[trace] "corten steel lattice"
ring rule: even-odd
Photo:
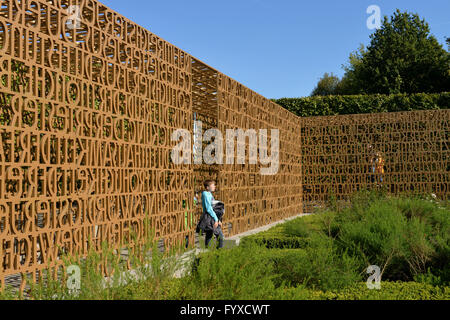
[[[5,279],[30,275],[35,282],[47,266],[62,267],[62,253],[85,255],[91,247],[99,252],[105,240],[111,248],[120,249],[126,241],[137,246],[149,231],[144,228],[144,218],[148,215],[155,237],[164,240],[165,247],[194,242],[195,213],[198,208],[193,208],[194,193],[202,189],[201,182],[208,177],[218,181],[218,197],[227,203],[227,215],[233,227],[227,234],[234,234],[301,211],[300,166],[299,132],[298,118],[273,103],[238,84],[179,49],[94,0],[78,1],[50,0],[42,1],[0,1],[0,170],[0,286],[5,286]],[[280,158],[280,174],[270,177],[259,177],[257,166],[227,166],[224,170],[217,165],[191,164],[175,165],[169,156],[176,143],[170,140],[175,129],[193,130],[193,119],[202,121],[204,131],[216,127],[224,130],[227,126],[258,129],[280,128],[281,132]],[[130,233],[136,233],[137,239],[134,243]],[[78,5],[80,16],[75,9],[70,5]],[[22,281],[21,290],[25,287],[26,281]]]
[[[252,164],[249,159],[250,137],[240,143],[245,147],[244,164],[238,164],[237,150],[239,143],[237,137],[235,141],[234,154],[236,158],[233,164],[226,164],[226,153],[222,156],[223,165],[193,165],[196,179],[195,190],[203,190],[202,182],[206,179],[216,180],[217,186],[215,197],[226,203],[226,213],[224,217],[224,236],[231,236],[302,212],[300,150],[299,146],[300,118],[276,104],[216,70],[193,58],[193,111],[204,123],[202,128],[203,132],[212,128],[218,128],[225,139],[227,129],[243,129],[245,134],[249,128],[259,134],[259,129],[265,129],[269,131],[264,137],[268,138],[266,153],[270,154],[270,129],[278,129],[280,133],[279,169],[275,175],[260,175],[260,168],[265,166],[260,163]],[[226,152],[225,140],[222,150]],[[199,206],[197,213],[201,214],[202,210]],[[211,143],[203,141],[203,146]]]
[[[120,248],[125,241],[133,243],[132,232],[137,234],[139,244],[145,234],[144,217],[148,215],[157,237],[164,239],[166,247],[184,243],[187,237],[193,240],[194,232],[185,223],[185,215],[193,215],[193,165],[176,166],[171,162],[170,151],[175,144],[170,138],[173,131],[181,128],[192,131],[192,83],[191,56],[96,1],[53,1],[0,1],[0,178],[0,283],[3,288],[6,276],[30,273],[35,281],[38,270],[45,269],[50,261],[53,266],[62,265],[60,258],[62,252],[85,255],[90,247],[100,251],[102,241],[107,241],[111,248]],[[80,5],[81,22],[71,21],[68,5]]]
[[[450,171],[450,152],[449,148],[450,126],[450,110],[431,110],[374,114],[345,115],[302,118],[302,127],[301,131],[303,198],[306,211],[310,212],[314,206],[321,205],[333,195],[339,200],[347,200],[352,193],[363,188],[373,188],[378,184],[385,187],[389,193],[415,192],[420,193],[432,192],[441,198],[445,198],[449,195]],[[374,152],[381,152],[381,156],[385,161],[383,175],[380,171],[372,172]]]
[[[218,128],[218,112],[217,89],[217,71],[211,68],[197,59],[192,58],[192,73],[193,79],[192,83],[193,119],[195,123],[200,122],[201,126],[194,126],[194,131],[193,135],[196,135],[193,142],[194,148],[198,148],[202,152],[210,142],[203,140],[203,136],[207,130]],[[195,194],[198,200],[198,204],[195,211],[195,221],[198,221],[202,213],[201,198],[202,191],[204,190],[203,181],[211,179],[217,181],[220,169],[218,164],[205,164],[202,157],[200,163],[194,163],[194,188]],[[220,185],[217,185],[217,191],[220,190]],[[195,131],[199,132],[197,136]]]
[[[261,175],[260,169],[267,166],[260,163],[252,164],[249,158],[250,150],[250,137],[244,142],[245,152],[244,164],[239,164],[239,156],[236,156],[234,164],[225,164],[220,167],[219,178],[220,190],[217,197],[224,200],[227,205],[224,224],[232,227],[226,230],[232,235],[262,226],[302,212],[302,199],[300,150],[300,118],[289,112],[285,109],[251,90],[227,76],[219,72],[218,83],[219,127],[225,137],[227,129],[243,129],[251,136],[249,129],[254,129],[258,134],[260,129],[267,129],[267,147],[271,149],[271,129],[279,129],[279,167],[276,175]],[[235,145],[240,145],[237,139]],[[273,150],[265,150],[269,153]]]

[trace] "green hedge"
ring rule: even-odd
[[[371,95],[328,96],[322,96],[299,98],[289,98],[273,99],[274,102],[295,114],[302,117],[347,114],[376,113],[421,110],[442,109],[446,109],[450,108],[450,92],[445,93],[431,94],[420,93],[418,94],[403,94],[383,95],[379,94]]]
[[[255,235],[243,238],[240,243],[241,246],[245,246],[252,242],[270,249],[280,249],[284,248],[289,249],[304,248],[308,243],[308,238],[296,237],[282,235],[272,234],[262,234],[260,235]]]
[[[309,244],[310,236],[313,232],[320,232],[322,225],[322,221],[320,217],[316,215],[311,215],[294,219],[286,223],[278,225],[266,231],[253,235],[242,238],[240,243],[244,246],[250,242],[255,243],[261,246],[271,249],[288,249],[290,248],[295,249],[304,248]]]
[[[413,282],[381,282],[381,290],[373,290],[368,289],[366,283],[359,283],[355,285],[338,290],[326,291],[306,289],[302,287],[292,288],[281,288],[275,292],[274,296],[269,299],[278,300],[365,300],[450,300],[450,287],[439,287],[421,283]]]

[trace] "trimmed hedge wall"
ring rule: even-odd
[[[240,244],[244,246],[253,243],[263,246],[269,249],[294,249],[305,248],[309,242],[309,237],[312,231],[319,231],[321,227],[321,221],[318,216],[310,215],[311,216],[302,217],[291,220],[289,223],[277,225],[264,232],[248,236],[241,239]]]
[[[289,98],[273,99],[271,100],[293,113],[301,117],[334,115],[391,112],[439,109],[450,109],[450,92],[444,92],[446,93],[430,94],[421,93],[417,94],[403,94],[383,95],[379,94],[371,95],[326,96],[322,96],[299,98]]]
[[[307,289],[300,287],[297,288],[281,289],[277,291],[278,296],[270,297],[275,300],[281,299],[284,300],[450,300],[450,287],[437,287],[427,284],[412,282],[385,282],[381,281],[381,290],[369,290],[365,283],[359,283],[352,287],[349,287],[338,290],[325,291]]]
[[[308,244],[308,239],[306,238],[287,236],[283,235],[267,234],[268,235],[262,234],[264,235],[255,235],[243,238],[241,241],[240,245],[243,246],[249,245],[250,242],[256,243],[258,245],[263,246],[269,249],[292,249],[305,248]]]

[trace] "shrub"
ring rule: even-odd
[[[309,241],[309,245],[303,249],[279,250],[269,250],[269,256],[274,262],[274,272],[279,275],[277,286],[281,286],[284,284],[291,286],[303,285],[309,288],[318,288],[322,289],[339,288],[361,280],[355,259],[344,253],[337,252],[332,240],[319,234],[315,234]]]
[[[378,202],[368,207],[367,210],[363,216],[358,216],[358,219],[350,217],[343,221],[340,227],[340,234],[338,240],[342,249],[350,249],[352,253],[358,256],[367,266],[372,265],[377,265],[381,267],[383,272],[393,261],[401,250],[402,242],[401,236],[406,224],[406,220],[402,214],[386,202]]]
[[[309,245],[305,250],[306,252],[302,259],[299,260],[294,275],[298,279],[297,283],[302,283],[311,288],[318,288],[326,290],[344,287],[350,284],[361,280],[358,263],[357,259],[349,255],[344,251],[338,251],[333,240],[321,234],[314,234],[310,239]]]
[[[450,300],[450,287],[439,287],[421,283],[411,282],[381,282],[381,290],[371,290],[367,288],[366,283],[358,283],[341,289],[325,291],[308,289],[301,286],[293,288],[280,288],[275,295],[275,299],[292,300]]]
[[[438,207],[437,203],[430,201],[425,201],[422,199],[414,197],[399,197],[392,200],[392,201],[408,219],[417,218],[424,220],[426,220],[431,217],[433,213]]]
[[[215,250],[202,254],[195,271],[184,278],[183,285],[180,295],[180,299],[206,299],[210,300],[219,299],[266,299],[269,294],[275,290],[274,280],[276,276],[273,271],[273,264],[266,256],[267,249],[261,247],[255,244],[250,243],[246,246],[241,246],[228,250]]]
[[[310,226],[304,221],[306,220],[302,218],[298,218],[285,224],[284,225],[283,233],[288,236],[295,237],[299,237],[304,238],[308,237],[311,233]]]
[[[320,215],[310,215],[303,217],[297,218],[278,226],[272,228],[267,231],[259,233],[255,235],[248,236],[241,239],[240,246],[245,245],[250,242],[252,242],[270,249],[278,248],[295,249],[307,247],[309,241],[309,237],[315,232],[319,232],[323,227],[322,221]]]
[[[337,229],[336,220],[338,215],[335,211],[331,210],[324,210],[319,214],[317,215],[320,228],[319,230],[324,234],[328,236],[333,238],[337,236],[336,227]]]
[[[449,285],[450,283],[450,210],[447,208],[440,208],[434,211],[433,211],[428,220],[432,227],[432,231],[429,240],[434,248],[434,255],[431,264],[431,269],[434,274],[440,277],[442,284]]]
[[[402,212],[408,219],[406,239],[407,249],[405,259],[410,268],[410,275],[408,279],[424,278],[433,279],[431,283],[443,285],[448,285],[450,282],[450,271],[448,267],[450,263],[450,210],[447,203],[425,196],[420,195],[415,197],[398,197],[390,199]]]
[[[260,234],[262,235],[257,235],[245,237],[246,238],[241,239],[240,246],[247,246],[250,242],[269,249],[280,248],[278,249],[284,248],[288,249],[303,248],[308,245],[308,238],[297,237],[281,235],[267,234]]]
[[[345,114],[375,113],[420,110],[445,109],[450,108],[450,92],[431,94],[420,93],[416,94],[397,94],[385,95],[381,94],[363,95],[333,96],[323,96],[299,98],[289,98],[273,99],[273,101],[293,113],[301,117],[322,116]]]
[[[433,274],[440,277],[442,284],[448,283],[448,274],[446,266],[449,262],[450,252],[450,217],[448,208],[442,207],[437,203],[414,197],[406,198],[402,197],[386,198],[364,194],[360,194],[355,198],[350,207],[342,210],[334,220],[332,227],[332,234],[337,237],[337,242],[342,250],[348,249],[360,259],[361,267],[374,264],[380,266],[386,279],[411,281],[417,275],[426,273],[428,269],[432,270]]]

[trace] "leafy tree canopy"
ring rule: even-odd
[[[344,77],[334,86],[333,94],[343,95],[347,94],[387,94],[410,93],[433,93],[450,91],[450,55],[430,32],[429,25],[416,14],[402,12],[398,10],[389,18],[385,16],[381,27],[370,36],[371,40],[367,48],[361,47],[356,51],[350,54],[348,64],[343,66],[345,73]],[[450,47],[450,37],[446,41]]]
[[[331,74],[325,73],[318,83],[314,89],[311,94],[311,96],[322,96],[331,95],[335,94],[336,90],[337,87],[340,82],[340,79],[332,73]]]

